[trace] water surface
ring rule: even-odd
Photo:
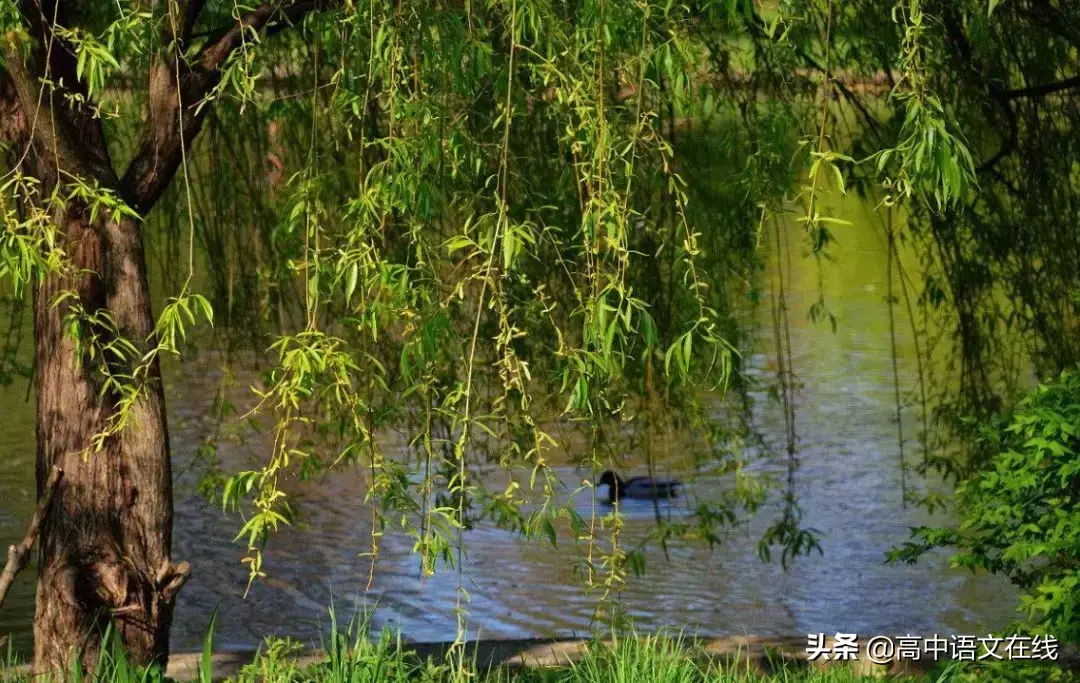
[[[879,227],[856,208],[856,226],[838,231],[833,262],[826,263],[821,281],[838,328],[807,322],[806,312],[818,295],[818,265],[795,254],[790,271],[791,336],[795,372],[802,385],[795,400],[801,465],[796,482],[807,525],[822,531],[823,555],[800,559],[788,572],[755,557],[756,543],[769,518],[760,517],[737,529],[716,549],[675,546],[666,559],[659,551],[647,555],[647,577],[630,579],[622,598],[641,629],[680,625],[703,635],[796,635],[810,632],[905,633],[980,633],[1005,626],[1015,615],[1015,594],[1004,581],[949,568],[946,556],[936,555],[915,566],[884,566],[885,550],[905,540],[909,527],[948,520],[902,504],[885,290],[885,250]],[[265,562],[270,579],[255,585],[244,600],[247,572],[240,562],[243,549],[232,540],[240,525],[194,493],[195,474],[187,466],[210,426],[206,416],[220,376],[217,359],[208,355],[168,373],[168,406],[177,481],[174,558],[193,562],[195,573],[180,595],[173,635],[174,648],[196,649],[212,608],[219,607],[218,642],[227,647],[252,646],[270,632],[316,642],[331,597],[346,612],[359,602],[375,606],[375,626],[393,625],[414,642],[453,639],[458,576],[452,571],[421,581],[411,539],[384,537],[370,590],[368,585],[370,517],[362,499],[367,486],[360,473],[346,473],[302,486],[306,530],[287,530],[274,538]],[[579,548],[524,544],[509,533],[483,525],[467,533],[468,554],[464,568],[471,635],[496,638],[575,635],[588,632],[596,597],[587,595],[572,571]],[[33,407],[25,401],[25,382],[0,390],[0,491],[0,542],[6,545],[22,537],[33,507]],[[11,632],[19,646],[28,647],[33,608],[32,566],[18,580],[0,614],[0,634]],[[769,441],[781,452],[785,430],[779,408],[759,393],[755,419]],[[905,393],[915,385],[915,352],[905,320],[898,308],[900,373]],[[628,538],[646,534],[654,515],[652,504],[626,504]],[[766,378],[774,371],[769,333],[749,357],[750,371]],[[261,446],[254,444],[221,446],[226,464],[239,466]],[[564,465],[556,470],[569,493],[589,474]],[[726,485],[720,476],[693,481],[693,494],[704,497]],[[907,434],[916,434],[913,409],[906,410]],[[802,239],[794,224],[788,229],[794,250]],[[759,465],[782,473],[783,460]],[[583,498],[576,505],[588,517],[590,504]],[[917,446],[908,442],[909,460],[916,461]],[[255,376],[240,376],[240,387]],[[757,313],[767,321],[767,306]]]

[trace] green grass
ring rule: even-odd
[[[299,664],[294,657],[306,647],[288,638],[267,638],[252,661],[230,680],[234,683],[853,683],[880,679],[856,674],[850,669],[840,666],[821,669],[777,665],[767,674],[745,666],[726,666],[708,658],[695,643],[676,635],[619,638],[614,644],[591,643],[578,660],[563,667],[539,669],[484,668],[457,650],[442,658],[420,658],[396,634],[384,629],[377,638],[370,638],[367,617],[355,617],[347,624],[339,624],[332,609],[330,629],[322,644],[327,659],[315,664]],[[989,668],[962,668],[953,663],[928,674],[891,679],[912,683],[960,683],[966,681],[1055,681],[1080,683],[1080,676],[1059,669],[1009,663]],[[159,667],[133,667],[108,631],[91,675],[75,668],[64,677],[67,681],[105,683],[163,683],[167,680]],[[0,683],[40,683],[44,678],[33,679],[15,669],[18,663],[9,647],[6,662],[0,672]],[[197,673],[199,683],[209,683],[215,614],[210,621]]]
[[[376,683],[799,683],[856,683],[882,680],[878,677],[858,674],[843,666],[824,668],[776,665],[767,673],[740,666],[725,666],[710,659],[692,642],[670,635],[621,638],[613,646],[597,642],[591,644],[580,659],[563,667],[542,669],[479,668],[472,662],[438,661],[414,657],[403,643],[386,630],[378,640],[354,639],[349,646],[328,651],[329,661],[298,668],[288,656],[301,646],[286,640],[269,640],[252,663],[231,681],[238,683]],[[927,674],[889,677],[893,681],[912,683],[961,683],[969,681],[1008,681],[1017,683],[1052,682],[1080,682],[1080,677],[1060,669],[1011,663],[990,667],[965,668],[953,663]]]

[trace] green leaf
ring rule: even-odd
[[[354,262],[349,269],[346,280],[345,295],[346,305],[350,305],[352,296],[356,288],[358,276],[358,264]]]
[[[215,629],[217,614],[217,607],[212,612],[205,636],[204,637],[199,669],[199,683],[212,683],[213,679],[213,634]]]
[[[552,547],[557,547],[557,536],[555,528],[551,521],[548,519],[544,519],[543,522],[544,530]]]

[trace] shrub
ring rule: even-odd
[[[1080,372],[1066,372],[1053,382],[1038,387],[1019,403],[1011,415],[986,426],[984,439],[996,446],[996,453],[957,487],[957,501],[961,522],[957,529],[914,528],[911,541],[890,553],[890,561],[913,561],[933,547],[951,547],[958,551],[953,557],[953,565],[1005,575],[1021,590],[1021,604],[1029,625],[1068,643],[1080,643],[1080,430]]]

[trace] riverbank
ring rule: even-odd
[[[292,640],[269,638],[260,649],[174,654],[164,675],[157,668],[141,672],[127,665],[122,653],[112,650],[98,661],[99,674],[88,678],[99,683],[163,683],[167,681],[227,681],[234,683],[465,683],[635,683],[850,683],[886,678],[921,683],[945,683],[976,680],[1055,681],[1080,683],[1080,660],[1074,651],[1063,652],[1058,661],[1045,665],[1028,662],[999,662],[989,667],[927,658],[872,664],[863,645],[854,661],[809,661],[804,638],[730,637],[692,640],[674,636],[622,637],[618,642],[574,639],[557,640],[533,639],[472,641],[461,647],[451,643],[407,643],[384,631],[376,641],[354,624],[336,634],[324,649],[306,648]],[[25,666],[0,669],[0,681],[14,683],[37,681]]]
[[[918,660],[893,658],[889,663],[873,663],[866,650],[867,638],[862,639],[855,661],[809,660],[806,638],[723,637],[691,640],[672,635],[622,639],[618,642],[575,639],[528,639],[472,641],[464,645],[463,658],[468,671],[483,682],[530,683],[537,681],[580,683],[655,681],[718,683],[842,683],[883,678],[940,683],[956,680],[1056,680],[1080,682],[1080,658],[1074,650],[1065,651],[1049,666],[1026,662],[1004,662],[994,669],[968,669],[947,658],[936,661],[927,655]],[[452,643],[403,643],[385,635],[379,642],[362,644],[354,640],[351,649],[334,652],[318,649],[289,650],[272,644],[267,649],[215,653],[210,660],[215,680],[230,680],[238,683],[312,681],[369,680],[362,677],[336,675],[350,664],[381,662],[389,664],[388,671],[416,664],[416,676],[392,677],[384,680],[458,682],[452,663],[463,656]],[[198,681],[206,660],[199,652],[175,655],[170,661],[168,676],[178,681]],[[441,677],[420,674],[431,667],[447,666]],[[825,646],[830,649],[834,642],[827,638]]]
[[[636,647],[646,651],[676,649],[696,662],[716,665],[728,670],[754,673],[766,676],[782,669],[810,671],[827,667],[814,665],[807,661],[805,639],[744,636],[704,639],[692,641],[678,638],[642,638]],[[518,672],[564,669],[578,665],[595,654],[589,648],[613,648],[612,642],[577,639],[534,639],[519,639],[471,641],[465,644],[464,657],[473,670],[482,671],[501,669]],[[215,677],[226,679],[242,677],[244,670],[258,669],[268,663],[265,653],[257,649],[213,653],[212,664]],[[454,646],[452,642],[424,643],[399,643],[391,640],[386,644],[393,657],[398,651],[419,661],[445,662],[453,659]],[[179,681],[197,680],[203,660],[201,653],[181,653],[170,658],[167,676]],[[298,670],[317,669],[332,659],[332,654],[322,649],[305,649],[290,653],[277,662]],[[923,674],[930,669],[915,662],[896,663],[892,666],[878,666],[864,660],[849,668],[855,674],[892,673]]]

